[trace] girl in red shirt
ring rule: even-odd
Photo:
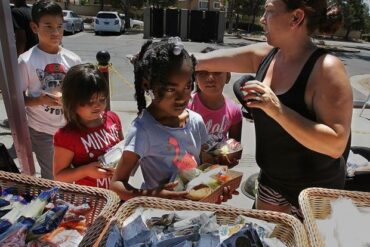
[[[109,188],[110,179],[113,174],[113,170],[104,169],[98,159],[98,157],[104,154],[112,147],[123,140],[123,135],[121,123],[118,115],[111,111],[106,111],[107,99],[109,91],[108,85],[104,77],[94,65],[90,64],[83,64],[74,66],[70,69],[63,80],[62,89],[62,97],[64,114],[67,121],[66,126],[58,130],[54,136],[54,154],[53,171],[55,180],[66,182],[74,182],[78,184],[104,188]]]

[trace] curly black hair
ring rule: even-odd
[[[151,89],[158,89],[159,98],[163,97],[165,88],[168,84],[168,78],[181,69],[182,65],[186,63],[190,65],[192,75],[195,70],[196,61],[194,56],[189,54],[184,48],[178,55],[174,50],[176,45],[168,40],[162,40],[156,43],[149,39],[141,48],[140,52],[133,61],[135,78],[135,95],[137,102],[139,115],[146,106],[146,102],[144,94],[143,83],[144,79],[148,81]]]

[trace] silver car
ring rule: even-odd
[[[83,19],[74,12],[70,10],[63,10],[63,14],[64,18],[63,23],[64,31],[69,33],[74,34],[75,32],[79,32],[84,30],[84,26]]]

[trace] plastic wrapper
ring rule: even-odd
[[[141,216],[139,215],[131,222],[127,225],[126,225],[122,231],[122,235],[124,240],[124,246],[129,246],[141,243],[152,243],[157,241],[157,239],[154,232],[151,231],[146,225],[143,220]]]
[[[53,244],[55,244],[59,246],[60,247],[73,247],[78,246],[81,241],[83,237],[78,231],[74,230],[67,230],[63,228],[59,229],[58,227],[59,230],[55,233],[48,236],[47,241]]]
[[[0,198],[0,208],[6,206],[10,205],[10,202],[4,199]]]
[[[220,242],[220,239],[218,235],[212,234],[201,234],[199,240],[195,246],[198,247],[203,247],[218,246]]]
[[[91,210],[91,208],[89,204],[88,203],[84,203],[80,205],[75,205],[60,199],[58,199],[55,201],[55,205],[67,205],[68,207],[68,213],[74,214],[77,215],[84,215],[88,214]]]
[[[276,226],[276,224],[253,218],[240,215],[236,219],[236,224],[252,224],[252,225],[257,232],[261,240],[263,240],[266,238],[270,238]]]
[[[0,219],[0,234],[4,233],[7,229],[8,229],[22,216],[22,212],[23,212],[27,204],[27,202],[25,201],[21,201],[13,204],[13,209],[11,210]]]
[[[60,205],[46,212],[41,216],[37,219],[35,223],[30,230],[29,234],[27,237],[27,241],[38,238],[47,233],[51,232],[57,228],[61,222],[64,216],[68,209],[68,205]]]
[[[219,246],[222,247],[237,247],[242,246],[259,247],[263,247],[263,245],[256,231],[251,224],[246,224],[248,225],[243,226],[240,230],[235,233],[233,233],[230,231],[227,232],[228,238],[222,241],[221,242]],[[226,233],[221,232],[221,229],[220,231],[220,235]],[[224,231],[228,228],[223,228]],[[221,240],[221,235],[220,238]]]
[[[106,243],[106,246],[113,247],[124,247],[123,243],[123,239],[121,233],[121,231],[118,225],[117,226],[117,222],[115,222],[110,229],[110,231],[109,231]]]
[[[187,182],[186,189],[189,190],[190,190],[197,186],[202,184],[208,186],[212,189],[216,189],[220,184],[218,180],[213,176],[216,176],[218,174],[226,174],[227,170],[227,167],[221,166],[220,167],[210,170],[201,174],[197,177],[192,180],[188,183]]]
[[[122,141],[120,142],[111,148],[103,155],[98,157],[99,162],[100,161],[104,168],[116,168],[121,157],[123,152],[124,146],[124,141]]]
[[[27,234],[29,230],[35,222],[35,220],[34,219],[22,217],[18,222],[14,224],[1,234],[0,235],[0,246],[4,246],[7,244],[16,242],[20,245],[17,246],[23,246],[25,243],[26,234]],[[15,239],[18,238],[18,240]]]

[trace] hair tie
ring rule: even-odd
[[[174,44],[173,54],[175,55],[179,55],[182,51],[184,49],[184,45],[181,40],[181,38],[176,36],[177,37],[171,37],[168,39],[168,43],[173,44]]]

